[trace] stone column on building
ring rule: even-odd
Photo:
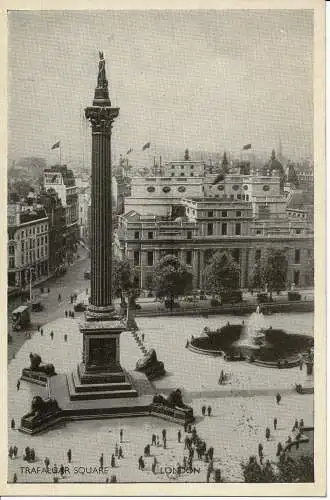
[[[203,250],[199,250],[199,287],[202,288],[203,288],[204,284],[204,277],[205,259],[205,251]]]

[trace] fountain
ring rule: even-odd
[[[307,351],[313,343],[313,339],[305,335],[299,334],[290,334],[280,329],[276,329],[271,326],[267,325],[264,315],[259,305],[254,313],[245,322],[233,324],[229,323],[215,330],[211,330],[205,326],[203,332],[204,336],[195,338],[186,346],[191,350],[201,353],[214,356],[219,356],[224,355],[225,359],[233,361],[248,360],[257,364],[277,368],[286,368],[299,365],[300,354]]]

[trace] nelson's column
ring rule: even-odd
[[[92,106],[85,109],[85,116],[91,122],[92,135],[91,228],[92,235],[91,242],[91,295],[90,304],[80,328],[83,335],[83,360],[74,373],[69,383],[71,400],[138,396],[132,386],[120,364],[120,335],[125,327],[116,314],[112,301],[112,286],[111,282],[112,266],[112,203],[111,180],[111,130],[113,123],[119,112],[119,108],[111,107],[103,51],[100,55],[97,85]]]

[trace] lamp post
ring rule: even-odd
[[[33,265],[32,267],[31,265],[29,268],[29,293],[30,303],[32,300],[32,272],[34,269]]]

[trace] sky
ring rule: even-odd
[[[61,139],[61,160],[73,167],[80,165],[88,166],[90,159],[91,131],[83,113],[84,108],[91,105],[98,74],[98,49],[104,51],[112,105],[121,109],[113,128],[112,143],[114,160],[132,148],[131,161],[137,164],[148,163],[154,155],[162,155],[164,160],[170,160],[186,148],[221,153],[225,150],[238,155],[244,144],[252,143],[256,155],[270,155],[272,148],[277,149],[280,140],[286,157],[295,160],[313,155],[313,12],[309,10],[282,10],[108,11],[10,11],[9,16],[8,94],[9,159],[17,159],[26,156],[40,156],[54,164],[59,158],[59,150],[50,151],[52,144]],[[142,153],[142,146],[150,140],[151,148]]]

